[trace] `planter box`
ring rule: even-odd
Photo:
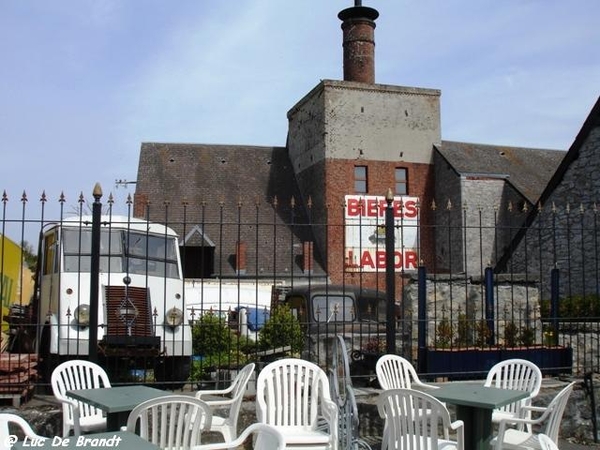
[[[522,348],[473,349],[425,349],[424,354],[425,360],[424,375],[434,377],[447,377],[451,379],[483,379],[491,367],[497,363],[504,360],[514,358],[526,359],[536,364],[542,371],[543,375],[555,375],[572,373],[572,347],[524,347]]]

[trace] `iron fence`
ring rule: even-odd
[[[363,230],[365,223],[344,220],[343,207],[319,206],[317,215],[312,204],[300,208],[295,201],[191,203],[135,204],[131,198],[118,206],[110,195],[104,204],[99,195],[93,202],[100,203],[102,227],[116,232],[118,222],[131,237],[133,217],[172,228],[179,238],[180,277],[175,307],[168,309],[166,268],[158,291],[150,291],[148,261],[144,267],[140,291],[133,291],[133,270],[116,275],[115,262],[104,266],[100,239],[97,307],[108,317],[107,308],[118,311],[124,324],[146,304],[148,328],[144,340],[125,333],[118,339],[107,333],[108,321],[98,322],[97,355],[89,352],[90,338],[82,336],[87,312],[82,306],[94,304],[87,287],[70,300],[62,319],[40,310],[41,282],[51,263],[65,263],[66,254],[52,251],[65,243],[63,234],[48,238],[49,224],[92,223],[93,206],[82,194],[71,209],[65,196],[52,200],[43,195],[33,203],[25,194],[14,200],[4,193],[0,219],[1,246],[2,344],[0,395],[16,399],[36,386],[48,388],[48,374],[63,358],[98,358],[118,383],[157,383],[169,388],[213,384],[250,361],[261,363],[286,355],[309,358],[327,367],[336,335],[343,335],[349,347],[352,373],[358,384],[374,382],[374,360],[389,349],[390,325],[394,324],[395,351],[414,362],[423,377],[481,377],[495,360],[515,356],[533,358],[550,374],[599,372],[600,360],[600,243],[596,208],[557,206],[527,214],[507,208],[467,210],[418,205],[422,219],[414,233],[419,239],[417,263],[410,267],[403,255],[407,229],[401,218],[385,223],[386,214],[380,214],[375,230]],[[372,253],[362,253],[371,270],[361,270],[348,262],[347,242],[349,233],[364,233],[371,235]],[[73,253],[79,256],[77,286],[82,287],[82,259],[93,257],[92,240],[80,239]],[[53,333],[71,339],[64,349],[52,340]],[[48,288],[58,301],[63,280],[55,278],[56,286]],[[174,332],[178,308],[183,313],[182,332]],[[117,304],[110,303],[108,292],[118,284]],[[394,305],[390,307],[389,285],[393,290]],[[12,243],[24,249],[15,254]],[[149,225],[145,232],[149,243],[151,231]],[[388,258],[391,249],[399,261]]]

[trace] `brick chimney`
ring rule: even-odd
[[[343,64],[344,80],[368,83],[372,84],[375,83],[375,63],[374,56],[375,44],[374,37],[375,21],[379,15],[378,11],[372,8],[362,6],[362,0],[355,0],[355,6],[343,10],[338,14],[338,18],[343,21],[341,27],[343,31]]]

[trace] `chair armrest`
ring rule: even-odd
[[[257,449],[284,450],[286,445],[285,437],[276,427],[262,423],[254,423],[248,427],[240,434],[238,438],[232,441],[228,442],[201,445],[192,447],[195,450],[225,450],[236,449],[242,446],[251,434],[256,433],[269,435],[272,439],[268,443],[253,447]],[[276,442],[276,446],[271,445]]]
[[[201,399],[202,396],[207,395],[212,396],[229,394],[233,389],[235,387],[232,383],[228,388],[224,389],[204,390],[200,390],[195,393],[196,398]]]
[[[450,424],[451,429],[453,430],[457,430],[460,428],[464,428],[464,421],[462,420],[456,420]]]
[[[412,382],[412,387],[416,387],[424,389],[439,389],[439,386],[423,383],[423,382],[419,380],[417,381]]]
[[[234,399],[228,399],[224,400],[202,400],[211,407],[227,406],[232,404],[234,401]]]
[[[451,429],[452,429],[456,431],[457,444],[457,449],[464,449],[464,422],[461,420],[456,420],[450,424]]]
[[[537,406],[527,405],[526,405],[521,407],[522,410],[528,410],[528,411],[544,413],[547,409],[546,407]]]
[[[65,398],[58,398],[59,402],[67,404],[71,408],[73,417],[74,428],[73,430],[74,436],[78,436],[81,434],[80,423],[80,413],[79,402],[75,400],[64,397]]]
[[[326,398],[322,398],[322,408],[323,416],[329,423],[329,434],[331,435],[332,449],[337,450],[338,440],[339,417],[338,419],[339,411],[338,407],[333,400]]]

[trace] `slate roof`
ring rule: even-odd
[[[569,149],[544,187],[539,197],[539,202],[543,205],[545,205],[554,192],[561,184],[566,173],[572,164],[579,158],[582,147],[586,142],[592,132],[600,126],[600,96],[593,107]],[[530,212],[525,222],[525,226],[516,234],[509,249],[517,249],[520,243],[526,234],[528,229],[534,222],[539,213],[538,209],[534,208]],[[500,271],[504,270],[511,255],[509,251],[499,259],[496,270]],[[596,151],[597,148],[592,150]]]
[[[507,176],[507,181],[534,205],[537,201],[566,154],[566,151],[478,144],[450,141],[442,141],[441,146],[436,146],[438,151],[454,169],[459,175],[496,176]]]
[[[297,276],[302,275],[299,261],[293,260],[292,251],[298,256],[301,241],[313,240],[310,227],[306,226],[307,215],[301,205],[299,190],[285,147],[261,147],[255,146],[166,143],[147,142],[141,145],[135,201],[150,201],[150,220],[165,222],[164,201],[169,203],[169,224],[183,239],[194,228],[204,231],[204,244],[224,245],[215,250],[215,276],[230,276],[235,274],[234,264],[230,261],[235,251],[235,244],[239,239],[248,243],[247,274],[271,275],[279,272]],[[187,244],[202,245],[201,232]],[[320,268],[313,266],[315,273]],[[296,206],[292,208],[292,197]],[[291,234],[295,242],[290,243]]]

